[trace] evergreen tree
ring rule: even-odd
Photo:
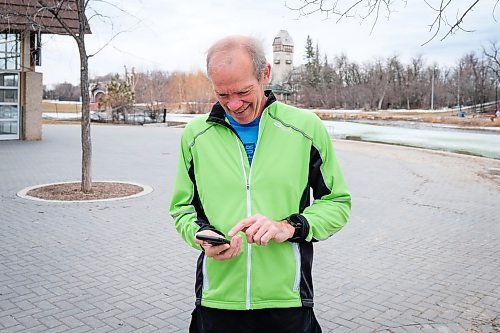
[[[313,46],[311,37],[308,35],[306,40],[305,57],[306,62],[305,67],[305,84],[310,87],[315,88],[319,85],[320,81],[320,74],[319,51],[319,47],[316,43],[316,51]]]
[[[119,119],[119,114],[125,115],[125,111],[132,106],[134,98],[134,94],[132,90],[131,85],[126,81],[121,79],[117,73],[114,78],[106,85],[107,93],[104,97],[101,98],[99,102],[99,106],[110,107],[112,110],[113,120]]]

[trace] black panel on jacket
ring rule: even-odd
[[[313,307],[313,298],[314,294],[313,289],[312,270],[313,256],[313,243],[309,242],[303,242],[299,244],[301,259],[301,269],[300,292],[301,300],[303,306],[308,307]]]
[[[201,305],[202,294],[203,286],[203,263],[205,255],[203,251],[199,256],[197,262],[196,274],[195,287],[195,293],[196,299],[195,304],[197,305]]]

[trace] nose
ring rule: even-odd
[[[243,103],[243,101],[236,97],[231,97],[227,104],[228,109],[232,111],[235,111],[242,107]]]

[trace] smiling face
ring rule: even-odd
[[[267,98],[264,94],[264,90],[269,81],[270,75],[270,64],[267,65],[260,80],[255,77],[253,64],[250,56],[246,50],[242,48],[215,52],[211,57],[209,66],[210,76],[217,99],[227,113],[240,124],[246,124],[251,122],[261,115]]]

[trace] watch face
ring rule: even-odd
[[[291,219],[286,220],[290,223],[289,224],[295,228],[297,228],[301,226],[301,222],[300,221],[296,221]]]

